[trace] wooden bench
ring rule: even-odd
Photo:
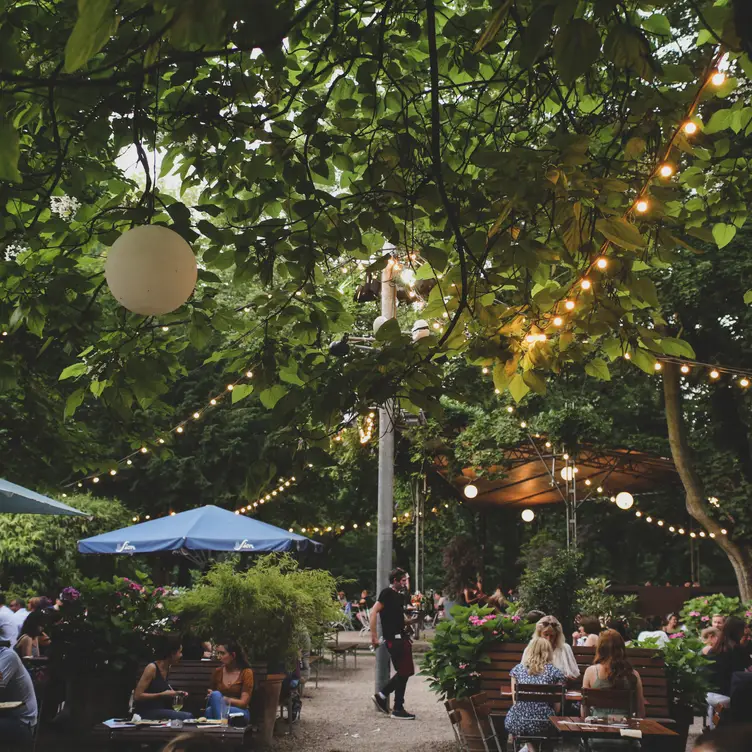
[[[205,712],[207,691],[210,685],[213,672],[221,666],[220,662],[212,660],[205,661],[199,660],[185,660],[171,667],[168,677],[169,684],[174,689],[187,693],[182,710],[192,713],[196,717],[204,716]],[[142,667],[139,678],[143,669]]]
[[[646,703],[646,716],[665,725],[671,725],[675,722],[669,716],[669,695],[664,660],[659,650],[642,648],[627,648],[627,656],[635,670],[641,675]],[[503,643],[494,647],[490,653],[491,663],[481,664],[480,670],[480,691],[488,694],[493,714],[498,717],[504,717],[512,704],[512,698],[500,696],[502,687],[510,687],[510,670],[520,663],[526,643]],[[592,647],[574,647],[573,651],[582,674],[593,661],[596,650]]]
[[[217,747],[241,749],[252,747],[250,727],[240,728],[224,726],[200,727],[193,725],[186,725],[182,728],[172,728],[164,726],[156,727],[135,727],[111,729],[100,723],[93,731],[92,739],[100,749],[125,746],[129,748],[136,748],[146,745],[152,746],[156,749],[161,749],[165,744],[181,734],[190,733],[205,735],[207,752]]]

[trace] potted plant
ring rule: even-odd
[[[428,677],[430,689],[438,694],[442,700],[456,700],[455,707],[464,711],[461,715],[463,726],[472,716],[467,699],[480,691],[480,666],[491,662],[489,651],[494,644],[506,642],[527,642],[534,631],[534,625],[529,624],[516,615],[497,614],[490,608],[453,606],[452,618],[438,623],[435,636],[421,664],[421,675]]]
[[[234,639],[243,647],[254,669],[257,678],[251,709],[252,714],[260,719],[262,742],[269,744],[272,739],[282,682],[286,671],[292,668],[298,656],[297,635],[306,630],[312,636],[321,630],[321,625],[336,620],[339,610],[335,602],[336,582],[330,573],[320,570],[301,570],[291,556],[261,556],[247,571],[236,571],[231,562],[216,563],[195,587],[174,599],[172,605],[193,627],[218,639]]]
[[[722,594],[696,597],[685,602],[680,613],[681,623],[686,626],[688,630],[694,634],[698,634],[706,627],[710,626],[713,614],[721,614],[725,616],[735,616],[741,618],[749,618],[747,614],[749,610],[742,603],[738,597],[729,597]]]
[[[51,671],[66,678],[66,707],[71,722],[78,728],[87,728],[104,719],[122,714],[126,709],[129,696],[135,685],[137,668],[152,657],[153,637],[171,629],[172,621],[166,606],[163,589],[140,584],[127,578],[114,577],[110,582],[91,579],[84,579],[77,588],[69,587],[62,590],[59,610],[51,613],[50,633],[52,646]]]
[[[676,749],[683,751],[686,746],[689,729],[693,723],[695,711],[702,714],[706,705],[705,697],[710,688],[708,683],[706,668],[712,662],[701,654],[703,644],[699,639],[676,632],[662,648],[657,645],[657,641],[653,638],[633,643],[633,647],[655,648],[660,651],[664,659],[668,684],[671,716],[676,724],[674,730],[679,734]]]

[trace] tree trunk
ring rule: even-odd
[[[690,515],[709,533],[714,534],[714,540],[724,551],[730,560],[737,579],[741,600],[746,601],[752,599],[752,552],[748,546],[737,544],[721,532],[722,528],[709,514],[702,482],[696,470],[692,452],[688,444],[683,416],[680,387],[679,366],[674,363],[663,362],[663,381],[665,408],[669,439],[673,460],[685,491],[686,508]]]

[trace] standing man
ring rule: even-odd
[[[371,698],[380,712],[389,715],[388,695],[394,692],[394,707],[391,713],[391,718],[403,720],[414,720],[415,716],[404,709],[404,700],[406,685],[409,677],[415,673],[412,655],[412,644],[405,632],[406,621],[404,615],[405,600],[400,591],[406,588],[408,579],[406,571],[398,567],[389,574],[389,586],[381,591],[376,602],[371,610],[370,623],[371,640],[374,647],[379,647],[377,620],[380,615],[382,636],[396,672],[384,687]]]

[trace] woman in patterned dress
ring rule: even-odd
[[[550,642],[543,637],[533,637],[523,654],[521,663],[510,671],[513,694],[517,684],[565,684],[566,675],[552,664],[553,650]],[[547,718],[555,713],[555,709],[546,703],[521,701],[513,704],[505,719],[505,727],[513,736],[542,735],[554,730]],[[537,752],[533,743],[527,742],[528,752]]]

